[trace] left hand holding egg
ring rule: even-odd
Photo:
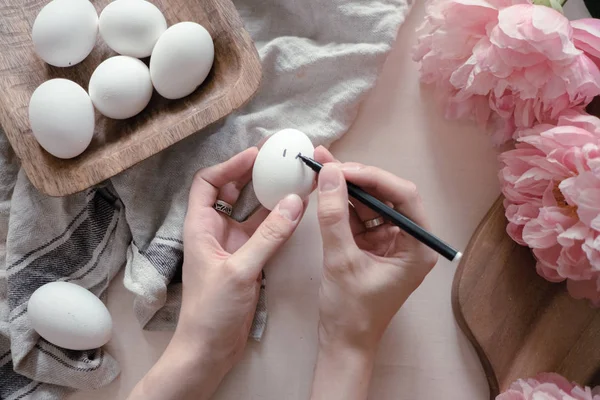
[[[207,399],[213,394],[223,377],[242,356],[254,316],[261,286],[261,272],[265,264],[291,236],[302,218],[305,205],[298,195],[288,195],[274,207],[274,211],[260,210],[244,222],[239,222],[213,208],[215,201],[220,199],[234,205],[244,187],[249,183],[253,166],[258,152],[256,148],[250,148],[221,164],[199,171],[194,178],[190,191],[188,208],[184,225],[184,252],[182,305],[178,324],[172,340],[158,362],[135,388],[129,398],[149,400],[171,398]]]

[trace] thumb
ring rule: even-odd
[[[304,210],[304,205],[302,200],[297,194],[292,194],[282,199],[273,210],[259,226],[254,233],[244,245],[230,257],[230,260],[244,270],[251,274],[253,279],[257,277],[266,263],[291,236],[298,225]]]
[[[330,164],[326,164],[319,173],[318,180],[318,215],[325,252],[334,251],[340,251],[347,248],[348,245],[354,243],[349,220],[349,210],[347,186],[342,172],[337,165]]]

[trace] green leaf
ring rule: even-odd
[[[563,8],[561,6],[565,4],[567,0],[533,0],[533,4],[546,6],[554,9],[562,13],[563,13]]]

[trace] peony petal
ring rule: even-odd
[[[562,376],[556,373],[538,373],[535,378],[540,382],[549,383],[556,385],[559,389],[567,393],[568,393],[574,389],[575,385],[570,382]]]
[[[525,379],[520,379],[511,384],[509,390],[499,395],[496,399],[505,400],[600,400],[600,398],[594,397],[596,393],[600,393],[600,387],[593,389],[586,387],[581,387],[569,382],[563,377],[554,373],[540,373],[534,378]]]
[[[571,126],[579,128],[591,133],[595,137],[600,138],[600,119],[594,116],[589,115],[585,110],[581,109],[570,109],[566,110],[559,116],[557,126]]]
[[[499,395],[494,399],[497,400],[528,400],[523,393],[520,392],[512,389]]]
[[[575,57],[573,62],[559,74],[566,84],[566,88],[572,102],[590,103],[594,97],[600,94],[600,71],[595,63],[586,56],[583,55]]]
[[[599,230],[597,226],[600,219],[600,177],[589,171],[585,171],[574,177],[562,181],[559,187],[569,204],[577,206],[577,213],[581,221],[588,227],[592,227]]]
[[[523,393],[520,392],[512,389],[497,396],[495,400],[528,400]]]
[[[597,233],[596,236],[590,235],[589,234],[582,246],[583,251],[586,253],[587,257],[594,272],[600,272],[600,234]]]
[[[591,56],[600,59],[600,20],[592,18],[586,18],[588,19],[583,19],[572,21],[571,24],[573,31],[573,39],[575,46]]]
[[[567,288],[571,296],[577,299],[585,299],[590,300],[592,304],[596,306],[600,306],[600,277],[596,277],[591,279],[583,281],[567,280]]]
[[[536,267],[537,273],[545,279],[551,282],[561,282],[566,279],[558,274],[556,265],[560,254],[561,249],[560,246],[555,246],[550,249],[535,249],[532,251],[537,260]]]

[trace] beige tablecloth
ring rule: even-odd
[[[486,136],[470,123],[446,122],[428,90],[421,88],[417,80],[417,68],[408,55],[415,38],[414,32],[424,15],[424,0],[418,0],[409,18],[400,31],[398,40],[375,89],[360,109],[358,118],[348,134],[332,147],[334,154],[343,161],[358,161],[378,166],[413,181],[418,185],[435,233],[459,248],[464,248],[477,225],[499,194],[496,172],[496,153]],[[261,343],[249,345],[243,360],[226,379],[214,399],[222,400],[307,400],[316,354],[317,294],[321,262],[321,250],[313,198],[310,208],[294,238],[268,267],[269,326]],[[451,312],[450,291],[455,267],[443,259],[399,312],[383,339],[376,363],[369,399],[378,400],[484,400],[488,398],[487,383],[474,351],[457,326]],[[130,309],[122,306],[133,300],[116,278],[116,284],[109,289],[109,307],[115,319],[115,336],[108,346],[122,365],[122,375],[111,386],[95,393],[83,392],[72,395],[71,400],[125,399],[129,391],[159,357],[169,340],[171,334],[141,331]],[[568,0],[567,15],[580,17],[587,16],[581,0]]]

